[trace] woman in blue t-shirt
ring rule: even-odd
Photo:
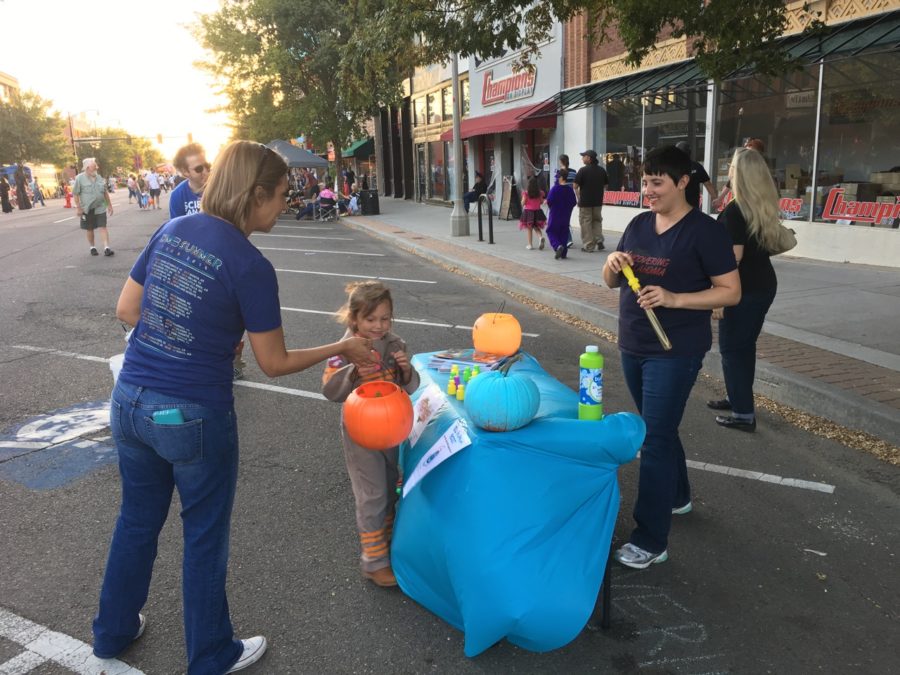
[[[199,213],[172,219],[155,233],[134,265],[119,298],[116,312],[118,319],[135,326],[111,400],[111,430],[117,446],[122,484],[122,506],[112,539],[97,614],[93,624],[95,656],[114,658],[143,633],[145,620],[140,611],[146,602],[159,533],[168,515],[173,490],[178,488],[184,536],[183,597],[189,675],[218,675],[239,670],[257,661],[267,649],[264,636],[240,640],[234,638],[225,591],[230,523],[238,470],[238,440],[232,390],[232,357],[245,329],[260,367],[270,377],[294,373],[338,355],[364,366],[370,363],[370,340],[355,338],[313,348],[286,350],[281,321],[277,279],[273,266],[248,239],[251,232],[269,232],[286,205],[287,167],[278,155],[262,144],[238,141],[224,149],[211,172]]]
[[[781,222],[778,194],[763,156],[754,149],[742,148],[735,151],[729,172],[734,198],[718,218],[732,237],[735,256],[739,266],[742,294],[739,305],[714,312],[714,318],[722,319],[719,328],[719,346],[727,395],[726,399],[710,401],[706,404],[714,410],[732,410],[731,415],[716,416],[716,422],[723,427],[754,433],[756,424],[753,396],[753,383],[755,378],[756,344],[768,310],[774,299],[777,289],[777,278],[770,260],[770,250],[776,248]]]
[[[740,298],[740,282],[729,236],[721,225],[687,203],[684,192],[690,177],[690,159],[673,145],[649,152],[643,165],[643,190],[651,208],[630,221],[615,251],[609,255],[603,269],[603,281],[611,288],[620,288],[619,319],[619,344],[626,383],[648,430],[642,450],[637,501],[634,510],[635,527],[628,542],[615,553],[616,561],[639,570],[666,560],[672,513],[688,513],[692,507],[684,450],[678,432],[685,405],[711,341],[710,313],[713,308],[737,304]],[[671,350],[663,348],[644,310],[653,309],[671,343]],[[638,296],[628,286],[621,269],[630,264],[642,287]]]

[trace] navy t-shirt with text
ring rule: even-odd
[[[240,230],[226,221],[201,213],[170,220],[155,233],[131,270],[130,277],[143,287],[140,318],[130,339],[120,377],[123,382],[215,408],[226,409],[233,405],[232,383],[234,351],[244,332],[265,332],[281,326],[277,279],[273,266]]]
[[[722,225],[698,210],[693,209],[665,233],[657,234],[655,230],[655,213],[643,212],[630,221],[616,249],[629,253],[634,260],[633,269],[642,287],[654,285],[675,293],[687,293],[701,291],[711,287],[711,277],[725,274],[737,268],[730,235]],[[656,307],[654,311],[672,343],[672,351],[663,350],[645,312],[639,305],[625,278],[620,275],[619,343],[621,350],[641,356],[702,356],[710,349],[712,340],[710,320],[712,310],[693,310]]]
[[[198,213],[200,213],[201,195],[191,191],[189,180],[183,180],[171,192],[169,203],[170,218]]]

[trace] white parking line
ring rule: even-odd
[[[320,236],[310,235],[312,236],[303,235],[262,233],[253,234],[254,238],[261,237],[297,238],[306,239],[323,239],[333,241],[353,241],[353,238],[347,237],[336,237]]]
[[[56,224],[68,221],[76,218],[76,216],[72,216],[70,217],[55,221],[53,221],[53,224]]]
[[[280,223],[276,223],[275,227],[281,227],[294,229],[307,230],[320,230],[333,231],[337,228],[332,227],[320,226],[313,226],[297,225]]]
[[[24,675],[47,661],[51,661],[80,675],[145,675],[142,671],[116,659],[99,659],[93,655],[91,646],[67,635],[53,631],[46,627],[19,616],[0,607],[0,636],[21,646],[25,651],[0,665],[0,675]]]
[[[392,318],[393,323],[401,323],[411,325],[416,325],[445,328],[450,328],[471,331],[473,327],[445,323],[431,322],[420,320]],[[304,313],[329,315],[334,316],[336,312],[318,310],[295,308],[282,306],[280,310],[285,311]],[[539,334],[529,333],[522,332],[522,335],[529,337],[539,337]]]
[[[716,464],[687,460],[687,466],[699,470],[801,489],[833,494],[837,487],[830,484],[786,477]],[[321,393],[283,387],[275,385],[240,380],[233,383],[239,386],[319,400],[326,400]],[[91,361],[107,363],[110,359],[88,355],[24,345],[13,345],[14,348]],[[323,314],[333,314],[330,312],[282,307],[282,310]],[[425,324],[440,327],[450,326],[448,324]],[[413,320],[396,320],[400,322],[417,323]],[[523,333],[523,336],[537,336],[539,334]],[[471,327],[453,326],[454,328],[471,329]],[[0,675],[5,675],[4,671],[0,670]]]
[[[364,253],[345,251],[326,250],[304,249],[281,248],[277,247],[256,247],[260,250],[267,251],[286,251],[291,252],[314,253],[331,254],[350,255],[361,256],[382,257],[386,254],[372,253]]]
[[[436,284],[436,281],[410,279],[354,274],[348,274],[328,272],[300,270],[296,270],[280,268],[275,268],[275,272],[280,272],[302,274],[307,274],[329,276],[364,279],[383,280],[399,282],[430,284]]]

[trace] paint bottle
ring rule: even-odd
[[[452,396],[456,396],[457,388],[455,378],[451,377],[448,382],[447,387],[447,394]]]
[[[456,399],[459,401],[463,401],[465,397],[465,384],[460,384],[457,388],[456,395]]]
[[[603,357],[599,352],[598,345],[588,345],[580,358],[579,402],[578,409],[578,419],[583,420],[600,420],[603,416],[602,395]]]

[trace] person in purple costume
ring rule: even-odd
[[[567,171],[559,171],[556,184],[551,188],[547,198],[547,202],[549,206],[549,213],[547,233],[551,246],[555,252],[555,259],[567,258],[567,245],[570,229],[570,218],[577,201]]]

